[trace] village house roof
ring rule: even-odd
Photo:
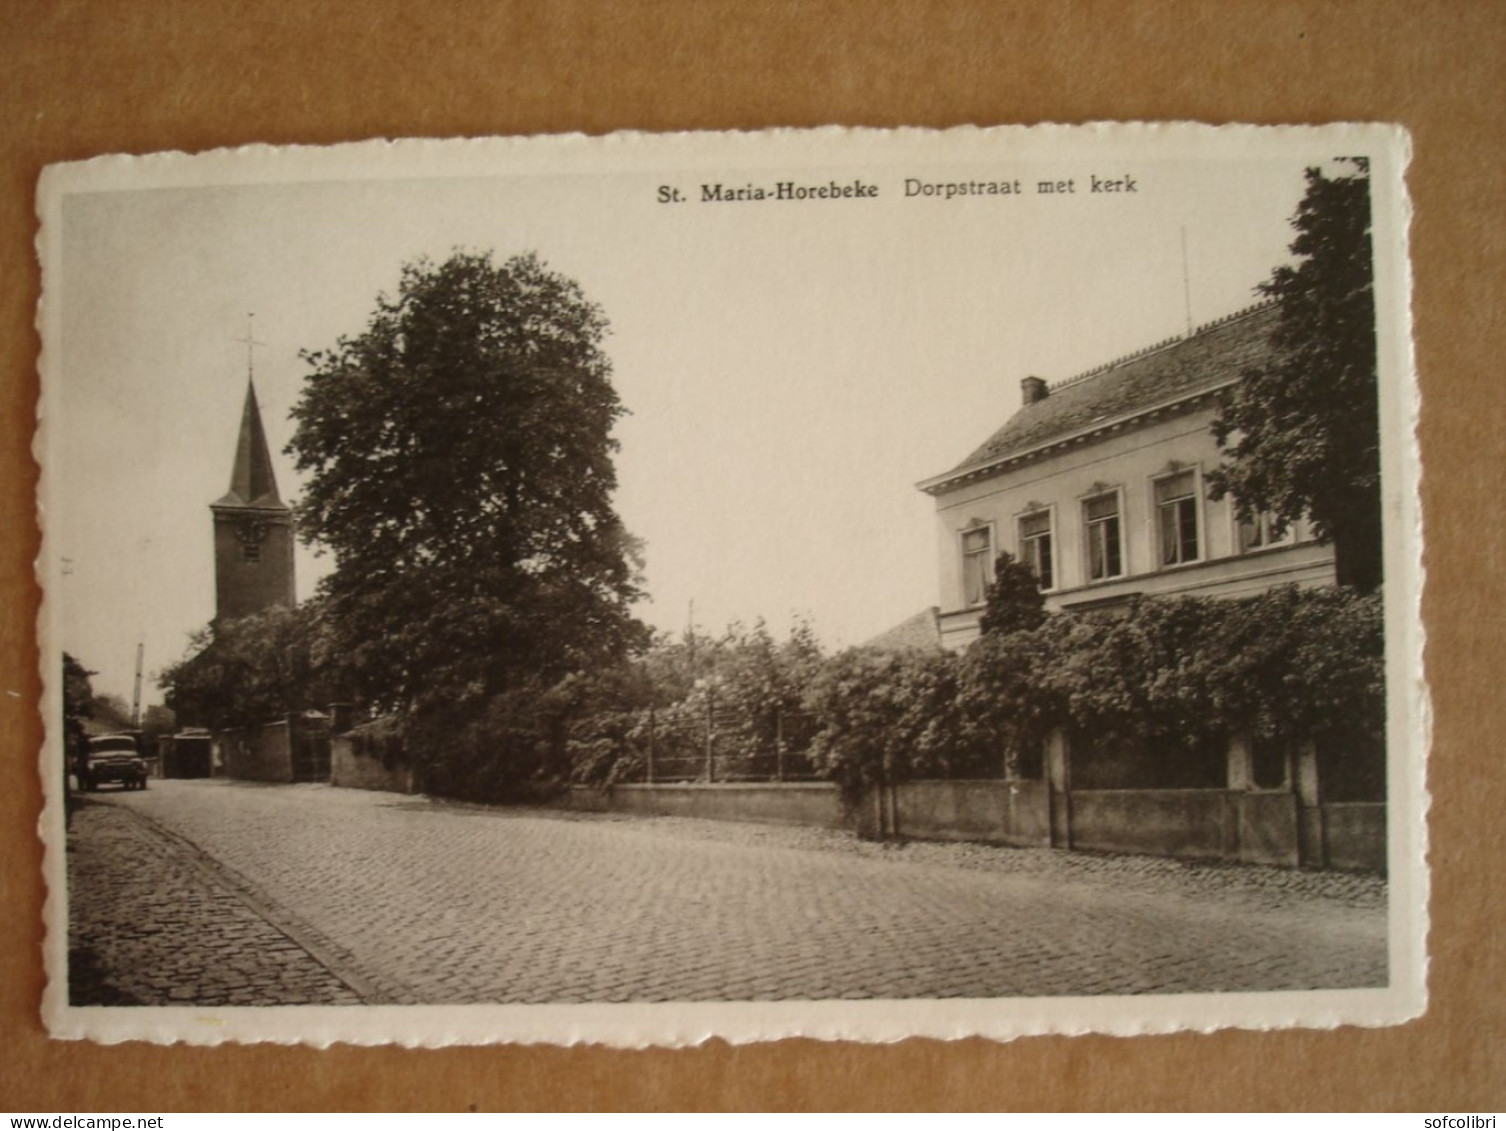
[[[860,647],[892,653],[941,651],[942,647],[939,623],[939,609],[932,605],[893,627],[863,643]]]
[[[1221,389],[1237,381],[1245,370],[1270,356],[1270,336],[1279,318],[1276,305],[1269,301],[1201,326],[1189,335],[1162,342],[1049,387],[1035,378],[1037,393],[999,429],[952,470],[918,484],[921,489],[933,494],[961,480],[974,478],[1065,441],[1120,426],[1135,418]]]

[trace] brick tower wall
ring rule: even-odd
[[[256,520],[265,524],[265,533],[253,556],[247,554],[247,543],[236,533],[247,517],[247,513],[216,509],[214,521],[216,573],[216,619],[233,619],[259,612],[275,605],[293,606],[295,602],[294,583],[294,541],[290,518],[286,513],[256,514]]]

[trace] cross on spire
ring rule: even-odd
[[[253,377],[254,363],[253,353],[254,347],[268,344],[255,338],[254,333],[254,312],[247,314],[248,322],[247,335],[243,338],[232,338],[233,341],[244,343],[247,348],[247,358],[248,380]]]

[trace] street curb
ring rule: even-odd
[[[191,841],[154,818],[131,807],[103,799],[94,799],[134,818],[143,828],[163,842],[191,867],[210,880],[226,887],[254,913],[301,949],[358,997],[363,1005],[420,1004],[422,1000],[412,989],[389,978],[366,975],[355,970],[356,956],[269,897],[242,874],[217,860]]]

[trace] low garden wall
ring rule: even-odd
[[[1384,803],[1366,802],[1327,803],[1322,808],[1327,859],[1331,867],[1349,870],[1360,870],[1384,873],[1387,865],[1386,810]]]
[[[835,786],[827,783],[730,783],[622,784],[603,789],[577,785],[553,803],[558,807],[574,810],[853,829],[859,836],[987,843],[1020,847],[1054,847],[1293,867],[1304,866],[1384,873],[1386,864],[1385,804],[1349,803],[1302,807],[1295,792],[1222,789],[1053,791],[1047,781],[1031,780],[910,781],[882,789],[870,789],[849,813]],[[410,792],[401,782],[360,786]],[[1303,845],[1303,823],[1312,829],[1311,843]]]
[[[390,757],[385,759],[347,734],[340,734],[331,739],[331,784],[339,787],[410,794],[418,792],[415,774],[411,766]]]
[[[1229,828],[1231,815],[1224,790],[1202,789],[1164,790],[1076,790],[1070,793],[1070,847],[1105,851],[1138,853],[1191,858],[1216,858],[1230,856],[1237,858],[1237,846]]]
[[[619,784],[603,789],[575,786],[555,802],[557,806],[575,810],[689,817],[708,819],[837,828],[849,827],[837,788],[829,783],[733,783]]]
[[[1024,847],[1045,847],[1051,844],[1048,790],[1044,782],[1023,780],[922,780],[902,783],[885,791],[881,799],[877,791],[870,791],[853,812],[858,833],[865,836],[878,838],[883,832],[920,839],[993,843]]]
[[[261,726],[241,728],[219,732],[216,737],[222,752],[221,773],[226,777],[237,780],[286,783],[294,780],[290,727],[285,721]]]

